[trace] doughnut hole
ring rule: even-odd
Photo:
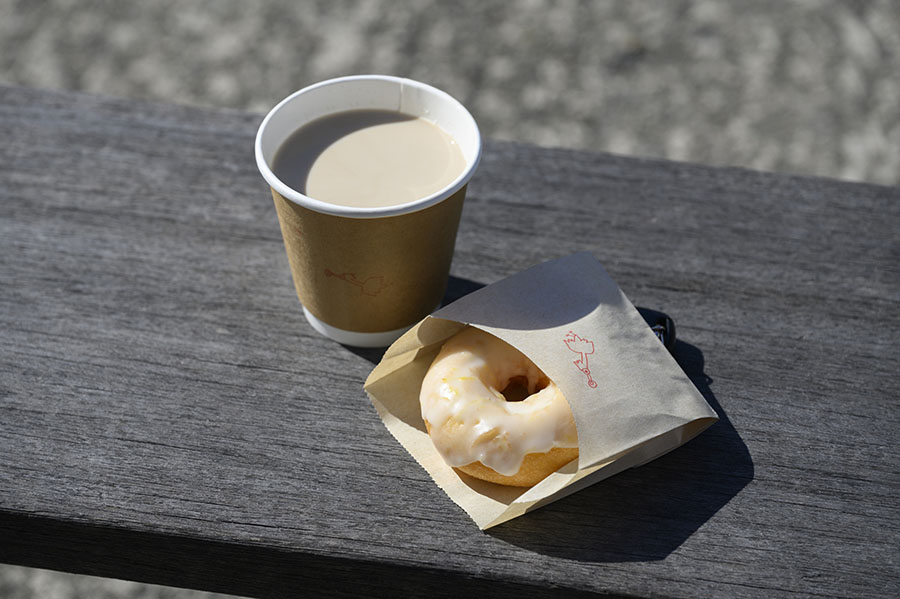
[[[501,392],[504,398],[508,402],[518,402],[527,399],[529,396],[542,390],[549,385],[549,379],[545,376],[539,377],[533,384],[526,375],[518,375],[510,378]]]

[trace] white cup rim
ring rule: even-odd
[[[322,81],[303,88],[289,95],[271,109],[260,124],[255,141],[255,157],[258,169],[268,184],[279,194],[290,201],[320,213],[353,218],[377,218],[410,213],[424,209],[447,199],[465,186],[473,175],[480,161],[482,150],[481,135],[475,120],[463,104],[442,90],[415,80],[393,76],[372,74],[341,77]],[[364,207],[339,205],[317,200],[299,192],[286,184],[276,176],[264,156],[263,141],[268,125],[279,112],[302,96],[313,92],[321,87],[354,81],[374,81],[372,80],[393,82],[399,85],[401,89],[405,86],[436,95],[455,107],[466,126],[474,132],[475,146],[472,158],[467,161],[466,169],[452,182],[437,192],[411,202],[383,207]],[[298,128],[306,123],[298,123]]]

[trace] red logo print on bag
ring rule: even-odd
[[[583,373],[587,376],[587,384],[592,388],[597,388],[597,383],[592,378],[588,363],[588,355],[594,354],[594,346],[593,342],[585,338],[580,337],[570,330],[565,337],[564,341],[569,350],[579,355],[579,358],[573,361],[574,365]]]
[[[345,273],[337,274],[326,268],[324,273],[328,277],[334,277],[347,282],[359,288],[362,295],[373,296],[377,296],[388,284],[384,282],[384,276],[372,276],[367,278],[363,281],[358,280],[355,273]]]

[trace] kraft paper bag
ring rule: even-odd
[[[714,423],[719,418],[605,270],[589,253],[578,253],[533,267],[467,295],[424,319],[390,346],[365,383],[365,389],[387,428],[438,484],[483,530],[547,504],[629,468],[642,465],[682,445]],[[579,436],[579,457],[531,488],[508,487],[475,479],[448,467],[432,444],[420,414],[419,395],[422,379],[445,340],[468,326],[475,326],[508,342],[532,360],[562,391],[571,407]]]

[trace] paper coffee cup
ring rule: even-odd
[[[318,83],[295,92],[273,108],[261,123],[255,142],[256,165],[271,188],[296,290],[308,321],[318,331],[340,343],[363,347],[387,346],[414,324],[439,306],[445,292],[466,186],[480,161],[481,137],[475,120],[462,104],[437,88],[409,79],[377,75],[365,75],[339,78]],[[324,116],[362,108],[397,111],[433,122],[456,140],[465,160],[465,169],[454,181],[434,194],[405,203],[381,207],[344,206],[316,200],[286,185],[272,170],[274,156],[284,141],[301,127]]]

